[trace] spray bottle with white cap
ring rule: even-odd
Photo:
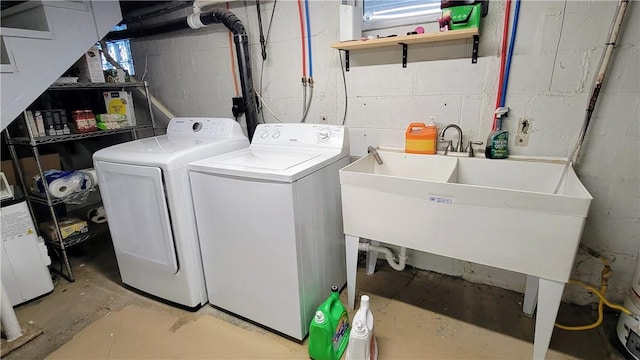
[[[353,319],[349,342],[346,352],[346,360],[377,360],[378,356],[378,347],[374,332],[374,318],[369,306],[369,298],[366,294],[361,296],[360,307]]]
[[[508,107],[500,107],[495,111],[496,121],[496,129],[490,133],[487,140],[485,151],[485,157],[491,159],[503,159],[508,158],[508,131],[502,129],[503,122],[508,113],[509,109]]]

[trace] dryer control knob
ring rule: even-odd
[[[266,130],[262,132],[260,136],[260,137],[264,139],[265,138],[267,138],[268,134],[268,130],[267,132]]]
[[[317,135],[319,140],[322,141],[326,141],[330,138],[331,134],[329,129],[323,128],[325,129],[320,129]]]
[[[280,132],[281,131],[277,130],[273,133],[272,138],[276,139],[279,138],[280,134]]]

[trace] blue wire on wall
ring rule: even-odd
[[[502,92],[500,102],[500,107],[504,107],[505,105],[507,89],[510,69],[517,29],[518,23],[520,6],[521,0],[516,0],[513,23],[508,52],[506,62],[505,72],[502,87]]]
[[[310,19],[309,12],[309,7],[308,0],[305,0],[305,13],[306,19],[307,37],[308,47],[307,45],[308,50],[309,76],[311,78],[313,78],[312,54],[311,43]]]

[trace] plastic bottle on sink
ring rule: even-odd
[[[377,360],[378,356],[378,349],[377,342],[374,331],[374,318],[369,306],[369,297],[366,295],[361,295],[360,307],[354,316],[347,349],[346,354],[346,360]]]
[[[427,126],[423,123],[410,123],[406,130],[405,139],[405,153],[422,154],[436,154],[437,148],[437,129],[432,116],[432,120]]]

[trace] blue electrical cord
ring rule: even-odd
[[[306,21],[308,49],[309,71],[309,78],[313,78],[312,54],[311,45],[311,37],[310,24],[309,9],[308,0],[305,0],[305,9]]]
[[[518,23],[519,13],[521,0],[516,0],[516,3],[514,13],[514,17],[508,52],[506,61],[506,65],[504,77],[502,87],[502,92],[500,102],[500,107],[504,107],[505,105],[507,88],[511,63],[516,35]]]

